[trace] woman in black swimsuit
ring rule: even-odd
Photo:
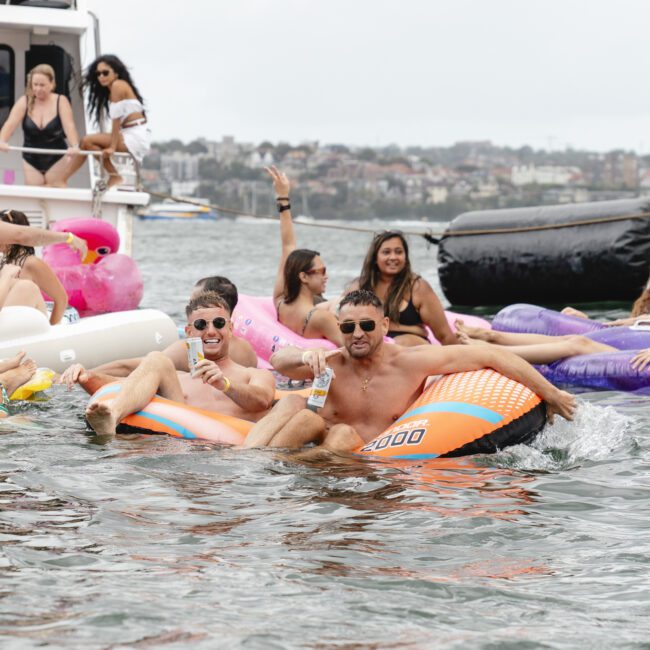
[[[324,302],[320,308],[317,303],[322,302],[321,295],[325,290],[328,277],[325,266],[317,251],[306,249],[297,249],[290,208],[289,195],[290,184],[285,174],[271,166],[267,171],[273,180],[279,214],[282,244],[282,252],[273,293],[273,299],[279,322],[298,334],[306,338],[325,338],[340,346],[343,340],[336,318],[326,307]]]
[[[383,301],[386,316],[390,319],[388,336],[394,338],[396,343],[407,346],[421,345],[428,342],[426,326],[430,328],[437,340],[444,345],[458,343],[457,338],[450,328],[440,301],[427,281],[420,276],[412,272],[408,252],[408,244],[403,234],[398,231],[386,231],[375,236],[366,255],[359,279],[352,285],[351,289],[361,288],[372,291]]]
[[[8,142],[16,128],[22,123],[25,147],[61,150],[68,150],[70,155],[78,151],[79,138],[74,124],[71,106],[67,98],[53,92],[56,85],[53,68],[46,64],[40,64],[29,72],[26,85],[26,94],[15,103],[6,122],[0,131],[0,151],[8,151]],[[37,154],[23,153],[25,184],[64,187],[67,169],[70,162],[69,157],[61,154]]]

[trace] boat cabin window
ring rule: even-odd
[[[73,62],[71,56],[61,47],[57,45],[32,45],[25,55],[25,70],[27,75],[31,69],[40,64],[49,64],[53,69],[55,74],[56,84],[55,92],[64,95],[70,99],[70,83],[73,71]]]
[[[0,44],[0,126],[5,122],[14,103],[15,72],[14,57],[13,49],[9,46]]]

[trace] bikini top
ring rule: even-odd
[[[59,105],[60,95],[58,95],[56,104],[57,112],[54,118],[41,128],[36,124],[26,111],[23,120],[24,142],[24,146],[39,148],[58,148],[66,148],[65,139],[65,135],[59,114]]]
[[[304,336],[304,334],[312,316],[315,311],[316,311],[317,307],[313,307],[308,313],[304,320],[302,329],[300,333],[301,336]],[[280,317],[279,310],[281,305],[285,303],[284,299],[280,299],[276,305],[276,312],[278,317],[278,321],[280,321]]]
[[[129,115],[135,113],[144,113],[144,105],[137,99],[125,99],[117,102],[109,102],[109,115],[110,119],[119,119],[122,124]]]
[[[418,312],[413,303],[411,295],[408,301],[407,305],[403,310],[399,312],[399,324],[406,326],[414,326],[422,324],[422,320]]]

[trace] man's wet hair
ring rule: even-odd
[[[214,292],[222,296],[229,306],[231,314],[238,302],[238,291],[236,285],[230,280],[223,276],[209,276],[199,279],[195,284],[195,288],[200,288],[204,292]]]
[[[383,304],[379,297],[374,293],[368,290],[359,289],[350,292],[345,295],[339,304],[338,310],[340,311],[345,305],[356,306],[373,306],[383,313]]]
[[[190,300],[185,309],[186,315],[188,317],[195,311],[202,308],[219,307],[231,314],[231,310],[227,301],[218,293],[213,291],[211,292],[203,292],[196,297]]]

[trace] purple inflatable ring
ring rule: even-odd
[[[492,324],[493,329],[501,331],[553,335],[583,335],[595,341],[617,348],[616,352],[576,356],[560,360],[538,368],[547,379],[557,384],[579,386],[601,390],[634,391],[650,393],[650,367],[640,373],[631,367],[631,360],[639,350],[650,348],[650,327],[606,327],[603,323],[560,313],[556,311],[529,304],[516,304],[505,308],[496,315]]]

